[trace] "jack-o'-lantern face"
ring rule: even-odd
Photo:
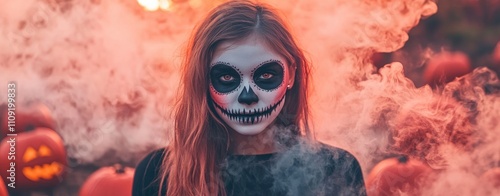
[[[66,154],[63,142],[60,136],[53,130],[46,128],[36,128],[34,130],[20,133],[14,138],[6,136],[0,145],[0,156],[7,157],[9,153],[15,150],[15,161],[4,161],[0,162],[0,175],[5,176],[9,176],[12,174],[9,171],[15,170],[16,189],[28,190],[53,187],[59,184],[62,180],[67,162],[66,158]],[[10,163],[15,163],[15,167],[11,167]]]
[[[58,162],[53,159],[57,158],[52,156],[52,150],[47,145],[43,144],[37,149],[32,147],[28,147],[24,153],[23,158],[23,163],[28,163],[32,161],[45,159],[47,162],[40,165],[36,165],[32,167],[27,166],[22,169],[22,172],[27,179],[34,181],[38,181],[41,179],[49,180],[61,174],[63,170],[63,166]]]

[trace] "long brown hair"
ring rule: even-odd
[[[289,65],[296,67],[295,81],[293,87],[287,91],[284,106],[275,122],[284,127],[294,126],[293,132],[295,136],[311,136],[309,129],[308,115],[307,92],[309,65],[302,51],[297,45],[286,24],[276,11],[267,5],[244,0],[238,0],[224,3],[213,9],[203,21],[196,28],[189,41],[183,64],[181,84],[179,89],[177,106],[175,112],[175,129],[173,140],[169,146],[169,152],[163,163],[162,186],[166,183],[167,195],[225,195],[224,184],[219,174],[219,165],[227,155],[229,144],[229,129],[213,110],[209,93],[209,64],[218,44],[227,41],[235,41],[253,35],[257,35],[287,60]]]

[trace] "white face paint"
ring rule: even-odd
[[[283,57],[275,52],[257,38],[252,36],[242,41],[222,43],[216,50],[210,65],[210,94],[214,102],[214,107],[219,116],[233,129],[237,132],[244,135],[252,135],[260,133],[274,121],[283,107],[285,100],[285,94],[287,90],[287,85],[291,82],[288,65]]]

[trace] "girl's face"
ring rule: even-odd
[[[290,70],[286,62],[285,58],[275,52],[258,38],[251,36],[249,38],[236,42],[225,42],[219,45],[216,50],[210,65],[210,95],[213,101],[214,108],[218,114],[224,121],[228,125],[237,132],[244,135],[254,135],[261,132],[271,125],[282,109],[285,101],[285,94],[287,90],[287,86],[293,87],[294,69]]]

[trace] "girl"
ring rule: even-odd
[[[174,138],[169,147],[152,152],[141,161],[136,169],[133,188],[133,195],[366,195],[362,172],[357,159],[347,151],[314,141],[309,129],[308,116],[307,91],[309,68],[308,62],[283,21],[272,8],[263,4],[237,0],[225,3],[215,8],[195,30],[190,40],[183,64],[183,74],[175,116]]]

